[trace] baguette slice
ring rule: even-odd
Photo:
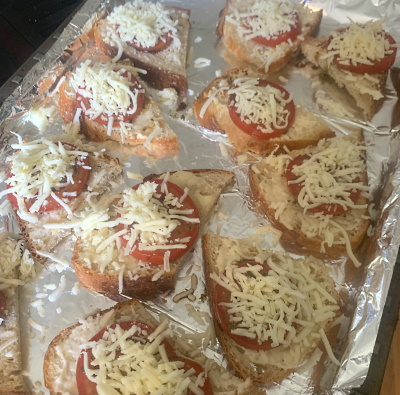
[[[81,349],[80,345],[86,342],[103,328],[116,322],[129,320],[145,322],[155,328],[160,324],[137,300],[131,300],[126,302],[117,304],[111,308],[90,316],[76,324],[61,331],[51,342],[46,352],[43,365],[45,386],[49,389],[51,395],[59,395],[68,393],[72,395],[78,394],[75,378],[75,373],[76,365]],[[185,357],[189,356],[197,362],[205,367],[207,372],[211,369],[219,374],[218,379],[221,374],[228,374],[229,380],[226,386],[232,395],[238,394],[247,394],[254,393],[251,383],[242,381],[211,361],[200,355],[193,356],[193,350],[186,344],[182,347],[183,340],[173,335],[169,340],[177,352]],[[214,385],[211,375],[210,377],[213,387]]]
[[[67,228],[59,228],[47,229],[42,226],[46,224],[61,224],[67,221],[67,212],[62,208],[46,213],[37,213],[38,221],[35,223],[29,222],[21,217],[16,209],[14,210],[21,232],[25,238],[26,247],[34,260],[43,263],[48,259],[38,252],[51,252],[63,239],[72,234],[72,230]],[[87,204],[86,199],[89,194],[100,195],[111,188],[111,184],[122,172],[118,159],[110,157],[106,155],[95,156],[94,154],[89,154],[88,159],[91,169],[86,186],[77,199],[76,199],[69,205],[73,212],[78,212],[84,209]]]
[[[286,168],[291,159],[299,155],[307,154],[312,155],[332,146],[336,143],[341,145],[343,153],[353,150],[357,152],[353,147],[365,145],[361,133],[355,133],[354,135],[324,140],[316,147],[311,147],[301,150],[293,151],[279,155],[271,155],[249,168],[249,177],[250,187],[256,204],[265,214],[274,226],[283,232],[282,241],[290,242],[294,247],[297,253],[310,253],[324,257],[338,257],[344,255],[348,255],[357,267],[359,263],[353,253],[361,243],[365,236],[370,223],[367,205],[370,198],[368,193],[362,193],[356,203],[360,207],[351,209],[343,214],[332,216],[305,211],[298,203],[289,190],[285,176]],[[367,173],[365,167],[359,179],[364,185],[368,185]],[[359,154],[358,161],[365,161],[364,154]]]
[[[262,385],[266,383],[280,381],[288,376],[299,367],[318,345],[320,341],[318,334],[321,329],[327,334],[335,317],[323,320],[319,323],[310,321],[312,329],[306,338],[297,342],[292,342],[285,347],[281,345],[266,351],[258,350],[250,350],[239,345],[227,335],[218,322],[215,313],[215,296],[216,282],[210,276],[223,274],[227,266],[240,262],[244,259],[252,261],[256,256],[261,259],[256,262],[267,262],[285,271],[291,271],[290,266],[297,272],[297,268],[302,266],[308,270],[312,279],[325,289],[332,299],[328,304],[335,306],[334,311],[338,309],[339,296],[335,288],[335,283],[329,274],[330,269],[315,258],[310,257],[303,259],[294,259],[282,252],[267,250],[261,251],[255,247],[256,239],[252,238],[246,239],[232,239],[209,232],[202,236],[202,245],[205,268],[206,289],[214,321],[216,333],[222,348],[229,362],[244,379],[250,378],[255,384]],[[301,324],[295,328],[299,335]],[[292,282],[296,275],[287,281]],[[296,285],[292,289],[298,289]],[[288,260],[292,261],[287,265]]]
[[[260,139],[252,136],[242,131],[232,120],[229,114],[228,99],[228,94],[226,88],[215,95],[216,89],[233,86],[235,78],[250,77],[263,78],[249,69],[233,69],[224,75],[213,80],[197,98],[193,104],[194,113],[200,125],[208,129],[227,134],[228,139],[236,148],[240,152],[250,151],[257,154],[268,154],[278,147],[281,152],[283,145],[290,149],[299,149],[311,145],[316,145],[320,139],[334,136],[334,134],[324,122],[317,116],[297,105],[296,110],[295,120],[292,126],[282,136],[269,139]]]
[[[329,75],[335,82],[338,86],[345,89],[355,101],[357,106],[361,109],[366,120],[371,120],[383,103],[383,95],[382,91],[387,78],[388,72],[377,74],[372,74],[367,78],[362,74],[357,74],[353,72],[341,70],[338,66],[333,63],[329,62],[328,58],[324,58],[328,52],[327,48],[329,43],[329,38],[325,37],[319,38],[309,38],[304,41],[301,46],[304,56],[314,65],[320,68],[322,72]]]
[[[238,32],[237,26],[228,19],[234,16],[236,12],[244,12],[252,7],[256,0],[248,0],[244,1],[238,0],[227,0],[224,9],[222,10],[220,20],[217,29],[217,35],[222,36],[224,45],[229,53],[237,60],[246,64],[253,65],[259,72],[266,73],[272,73],[281,70],[299,50],[302,40],[314,34],[319,27],[322,18],[323,10],[313,11],[307,7],[296,3],[296,7],[302,27],[302,34],[290,46],[287,42],[279,44],[275,47],[270,47],[259,44],[251,40],[247,40],[241,35]]]
[[[170,264],[170,271],[165,273],[163,265],[153,265],[145,264],[131,256],[124,256],[122,251],[113,241],[112,248],[113,252],[103,259],[98,253],[93,253],[99,244],[115,233],[115,228],[99,230],[93,230],[85,233],[77,239],[72,259],[77,277],[82,285],[92,290],[113,297],[118,296],[122,285],[122,294],[132,296],[146,298],[157,292],[161,292],[173,288],[174,284],[174,278],[185,260],[185,256]],[[200,224],[204,224],[207,220],[220,195],[226,187],[234,183],[234,174],[228,171],[220,170],[190,170],[171,173],[168,180],[176,184],[183,189],[188,186],[190,196],[194,202],[199,212]],[[154,175],[146,178],[145,181],[150,181],[161,177],[161,175]]]
[[[137,117],[130,121],[124,122],[125,128],[118,125],[112,127],[109,132],[108,126],[92,120],[82,112],[79,119],[81,131],[89,140],[96,142],[101,142],[107,140],[113,140],[123,144],[135,147],[135,154],[145,156],[149,155],[159,157],[176,154],[179,149],[179,143],[176,135],[162,117],[160,109],[150,95],[144,83],[136,76],[143,87],[145,87],[145,100],[143,108],[141,112]],[[74,120],[79,104],[73,86],[73,73],[68,72],[64,81],[60,86],[58,104],[61,115],[65,123],[69,123]],[[102,67],[99,63],[95,63],[93,67]]]
[[[187,93],[186,63],[190,25],[190,10],[178,7],[167,6],[165,7],[170,13],[171,19],[175,23],[178,30],[176,39],[165,49],[158,52],[145,52],[136,49],[128,43],[122,41],[115,32],[114,26],[110,24],[107,17],[106,17],[94,25],[94,36],[97,47],[99,50],[114,60],[118,60],[120,57],[133,61],[136,67],[146,70],[147,74],[143,75],[143,79],[152,87],[159,90],[167,88],[174,88],[178,93],[180,103],[179,109],[186,107]],[[115,39],[108,39],[107,36],[111,30]]]
[[[5,298],[5,314],[0,314],[0,385],[2,394],[28,394],[29,392],[22,373],[22,363],[20,333],[19,302],[19,289],[18,285],[23,285],[29,277],[35,275],[34,265],[33,261],[23,249],[23,241],[16,239],[6,232],[0,233],[0,247],[2,252],[0,258],[0,278],[1,292]]]

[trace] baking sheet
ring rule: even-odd
[[[293,93],[295,102],[321,115],[339,135],[361,127],[368,143],[367,159],[370,185],[377,211],[376,228],[364,248],[363,267],[357,270],[351,268],[342,260],[329,262],[342,297],[344,314],[330,334],[337,341],[333,352],[343,364],[338,368],[322,355],[318,363],[313,364],[319,353],[310,358],[310,363],[281,383],[268,384],[264,389],[268,394],[299,393],[348,393],[350,389],[361,385],[367,373],[400,241],[398,202],[400,183],[400,166],[398,162],[399,140],[398,101],[399,53],[394,67],[391,71],[385,89],[385,102],[378,114],[368,123],[352,120],[344,120],[320,110],[315,102],[313,83],[317,77],[306,68],[300,68],[290,65],[272,78],[283,76],[289,80],[285,87]],[[191,168],[222,168],[234,171],[237,177],[237,184],[222,196],[218,208],[203,231],[212,230],[224,236],[243,238],[270,223],[253,210],[246,174],[250,162],[245,155],[237,155],[224,136],[200,128],[188,110],[171,116],[165,113],[167,121],[178,136],[181,145],[179,155],[173,158],[152,159],[123,154],[121,158],[125,170],[144,175]],[[115,303],[106,298],[76,287],[76,277],[68,263],[73,246],[73,239],[69,239],[54,252],[66,262],[59,274],[56,263],[42,271],[37,280],[22,289],[22,333],[25,362],[25,371],[34,393],[46,392],[43,386],[42,371],[43,356],[48,344],[58,332],[94,310],[108,307]],[[59,58],[66,46],[74,40],[88,20],[104,8],[113,6],[114,2],[101,3],[95,0],[88,0],[65,30],[54,46],[26,77],[18,90],[1,107],[0,163],[9,154],[10,129],[30,139],[48,135],[61,135],[66,132],[56,110],[50,122],[39,129],[31,122],[33,111],[26,113],[37,100],[36,82]],[[164,1],[169,5],[176,5],[191,9],[192,28],[189,42],[194,51],[187,70],[189,85],[189,104],[215,77],[218,71],[225,72],[230,68],[221,55],[215,32],[219,10],[225,5],[223,0]],[[311,8],[324,8],[324,15],[319,34],[327,35],[330,31],[348,23],[348,17],[358,22],[364,22],[372,18],[385,18],[385,26],[391,35],[400,43],[400,5],[393,1],[345,1],[309,1]],[[188,287],[190,273],[195,273],[201,281],[196,293],[197,299],[193,304],[186,299],[176,304],[172,300],[174,293],[147,303],[151,307],[167,314],[189,331],[205,332],[208,322],[201,324],[188,316],[186,304],[205,313],[209,308],[200,296],[205,292],[202,278],[200,241],[197,241],[194,253],[188,259],[180,274],[175,294]],[[66,286],[61,296],[54,303],[45,298],[46,310],[43,318],[30,305],[38,293],[52,293],[42,287],[50,283],[59,284],[62,276],[66,278]],[[207,355],[225,364],[217,344],[206,349]],[[27,323],[28,317],[47,328],[43,336]],[[210,67],[194,68],[194,61],[199,58],[211,59]],[[2,220],[3,226],[15,231],[15,221],[7,215]],[[273,234],[266,234],[265,244],[277,248]],[[126,186],[138,182],[125,177]]]

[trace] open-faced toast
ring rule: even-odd
[[[7,195],[11,202],[21,230],[26,242],[26,247],[30,252],[33,259],[42,262],[47,259],[39,253],[48,253],[56,247],[62,239],[71,234],[71,229],[63,225],[88,204],[87,198],[100,195],[111,188],[111,183],[121,174],[121,168],[118,160],[100,152],[86,152],[81,150],[76,146],[68,143],[52,142],[44,138],[34,142],[24,142],[18,135],[19,143],[12,145],[15,151],[10,158],[9,176],[6,181],[7,189],[0,194]]]
[[[86,60],[72,72],[67,73],[65,80],[60,86],[58,103],[61,115],[64,121],[68,123],[79,119],[82,133],[89,139],[96,142],[108,140],[114,140],[126,145],[143,146],[146,152],[155,156],[162,156],[166,154],[174,155],[179,150],[179,143],[176,135],[165,121],[158,106],[151,97],[142,81],[138,75],[139,70],[130,63],[115,63],[111,62],[103,63]]]
[[[202,243],[207,293],[214,320],[214,325],[218,339],[229,362],[243,378],[250,378],[259,385],[283,380],[299,367],[318,345],[321,341],[326,342],[326,335],[339,310],[339,298],[333,279],[329,276],[330,269],[319,260],[312,257],[301,259],[295,259],[284,253],[260,248],[254,238],[244,239],[233,239],[216,235],[210,232],[203,236]]]
[[[187,50],[190,25],[190,11],[179,7],[165,6],[160,3],[143,2],[139,0],[135,0],[113,8],[112,12],[94,25],[94,35],[97,47],[101,51],[115,60],[122,58],[127,58],[134,62],[135,66],[148,71],[143,77],[152,87],[160,90],[166,88],[174,88],[180,97],[181,107],[185,105],[187,93],[186,64]]]
[[[343,87],[354,99],[358,107],[363,111],[365,119],[370,121],[382,104],[384,86],[387,78],[388,72],[396,57],[396,48],[394,39],[385,32],[382,27],[382,21],[371,22],[361,25],[353,22],[349,27],[337,29],[330,37],[308,38],[302,44],[302,52],[308,60],[332,78],[339,87]]]
[[[77,240],[72,259],[77,276],[82,284],[89,289],[111,296],[120,294],[144,297],[173,288],[176,274],[183,263],[185,254],[196,240],[199,228],[205,222],[223,190],[235,181],[233,173],[228,171],[207,169],[183,171],[148,177],[135,192],[130,189],[125,190],[122,197],[118,196],[112,206],[116,208],[114,213],[108,211],[109,201],[106,208],[111,226],[85,230]],[[173,197],[172,201],[181,201],[191,218],[181,219],[177,228],[171,233],[170,224],[167,219],[172,217],[165,211],[165,207],[177,214],[180,203],[175,208],[175,203],[167,203],[162,208],[155,200],[157,195],[164,196],[162,180],[167,178],[168,182],[176,185],[167,186]],[[144,207],[144,211],[151,213],[150,217],[137,213],[135,207]],[[129,224],[128,228],[122,227],[121,222]],[[183,251],[179,255],[174,251]],[[126,210],[118,207],[127,206]],[[171,244],[179,244],[172,248]],[[155,223],[160,228],[154,228]],[[145,247],[149,252],[145,254]],[[191,200],[186,203],[187,197]],[[156,188],[155,192],[150,188]],[[139,243],[143,243],[143,249]]]
[[[298,149],[311,145],[316,145],[320,139],[335,135],[324,122],[317,116],[299,106],[294,105],[290,94],[279,85],[270,83],[258,74],[247,68],[231,70],[224,75],[215,79],[208,86],[197,98],[193,104],[194,113],[199,123],[205,128],[227,134],[228,139],[240,152],[249,151],[259,154],[267,154],[279,147],[285,146],[290,149]],[[262,123],[269,129],[264,132],[258,130]],[[278,125],[279,134],[275,130],[274,125]],[[240,112],[238,112],[238,105],[240,99]],[[269,86],[260,86],[268,82]],[[247,121],[252,116],[255,120]],[[277,108],[281,109],[281,116]],[[271,99],[270,92],[272,93],[273,100]],[[290,121],[294,122],[288,127]]]
[[[194,391],[199,387],[207,394],[221,387],[230,394],[235,395],[252,393],[253,387],[249,381],[245,382],[203,356],[200,352],[194,353],[191,347],[183,337],[176,334],[169,328],[166,321],[160,324],[138,301],[132,300],[117,305],[81,320],[76,324],[60,332],[49,345],[45,356],[43,369],[44,373],[45,385],[49,390],[51,395],[59,395],[64,394],[77,395],[79,390],[88,380],[85,372],[86,368],[82,366],[82,372],[77,370],[78,360],[82,360],[85,353],[90,359],[90,349],[101,347],[100,343],[106,345],[110,344],[129,330],[138,322],[143,331],[137,330],[136,339],[132,338],[127,339],[117,348],[127,361],[127,355],[133,363],[125,363],[125,367],[120,367],[125,379],[119,381],[115,374],[103,380],[104,390],[117,389],[123,380],[129,386],[142,385],[143,393],[154,393],[160,388],[170,394],[177,393],[181,394],[194,393],[187,390],[187,386]],[[109,334],[113,333],[113,340],[106,341],[88,342],[103,329]],[[227,383],[219,383],[213,382],[212,377],[207,377],[209,370],[215,370],[218,380],[224,373]],[[177,387],[181,381],[182,370],[187,371],[193,384],[186,383],[181,387]],[[92,363],[92,376],[95,381],[99,374],[99,369]],[[166,352],[161,352],[159,347],[153,347],[153,352],[148,345],[158,343]],[[160,352],[165,366],[157,368],[157,363],[160,359]],[[167,379],[165,370],[170,372],[181,369]],[[96,384],[87,383],[93,392],[89,393],[96,393]],[[140,364],[134,362],[139,355],[148,357],[142,359]],[[148,340],[140,345],[136,343],[139,337]],[[150,371],[153,379],[145,381]],[[118,363],[111,360],[109,356],[109,366]],[[189,372],[189,368],[193,368],[195,372]],[[133,390],[129,393],[137,393],[137,390]],[[177,360],[182,362],[175,366]],[[125,346],[131,346],[131,351]],[[151,329],[155,329],[154,336]],[[154,380],[158,376],[161,380]]]
[[[217,34],[222,37],[225,46],[228,52],[241,62],[252,65],[260,72],[265,73],[275,72],[283,68],[300,48],[301,41],[314,34],[318,28],[322,18],[322,10],[314,11],[304,5],[290,1],[272,0],[248,0],[244,1],[238,0],[227,0],[225,7],[222,11],[219,24],[217,30]]]
[[[316,146],[276,155],[272,154],[250,167],[249,174],[250,187],[256,204],[267,216],[274,226],[283,232],[282,240],[289,240],[297,246],[298,253],[323,253],[330,257],[348,255],[357,267],[361,265],[353,253],[364,239],[369,225],[368,203],[370,199],[365,159],[366,147],[361,132],[351,135],[323,140]]]

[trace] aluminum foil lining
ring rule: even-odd
[[[264,392],[270,394],[347,393],[353,388],[361,385],[367,375],[400,241],[400,233],[397,225],[399,200],[400,170],[398,155],[400,147],[399,131],[400,127],[398,101],[400,56],[398,52],[394,68],[390,71],[385,90],[384,104],[371,122],[359,122],[356,117],[345,119],[331,114],[316,104],[315,87],[324,82],[308,68],[292,64],[271,78],[287,78],[286,88],[294,94],[295,103],[300,104],[322,116],[339,136],[356,128],[362,128],[368,145],[367,159],[370,188],[375,204],[375,216],[374,227],[363,251],[362,268],[350,270],[344,259],[328,262],[343,300],[342,306],[343,314],[330,333],[335,355],[342,362],[339,368],[318,350],[296,372],[280,383],[265,385]],[[160,172],[199,168],[220,168],[234,171],[237,178],[237,184],[222,195],[219,204],[203,231],[211,230],[224,236],[242,238],[253,234],[261,227],[269,225],[268,221],[253,209],[247,178],[247,172],[250,162],[246,156],[237,154],[223,135],[200,128],[190,111],[190,103],[218,74],[230,68],[221,55],[215,32],[219,12],[224,6],[224,0],[188,0],[184,1],[166,1],[165,4],[181,6],[191,10],[190,58],[188,62],[189,100],[188,110],[171,115],[167,108],[164,112],[167,121],[178,136],[181,145],[179,154],[173,158],[154,159],[113,151],[120,158],[125,170],[146,175]],[[114,302],[77,286],[77,280],[69,263],[74,241],[71,237],[52,253],[66,261],[66,265],[60,272],[43,269],[36,280],[21,289],[21,324],[25,373],[34,393],[46,393],[43,383],[42,361],[49,342],[62,330],[93,311],[111,306]],[[3,105],[0,111],[0,163],[4,163],[10,151],[9,144],[14,138],[10,131],[18,133],[27,139],[65,134],[65,128],[56,109],[54,99],[47,106],[51,114],[51,120],[37,127],[31,121],[38,102],[37,83],[46,72],[59,62],[67,64],[70,60],[64,50],[81,32],[86,23],[116,4],[112,1],[88,0],[77,13],[55,44],[27,75],[21,85]],[[167,314],[176,325],[189,332],[202,333],[208,328],[209,320],[196,320],[188,315],[188,308],[208,313],[208,304],[203,301],[204,285],[200,239],[179,275],[175,291],[146,303],[150,310]],[[380,18],[384,18],[387,31],[400,43],[400,4],[394,0],[388,1],[327,0],[307,2],[311,8],[325,10],[319,33],[327,36],[330,31],[348,23],[349,19],[359,22]],[[57,300],[52,302],[45,298],[45,313],[43,317],[30,304],[48,283],[59,284],[62,278],[66,280],[65,289]],[[200,279],[195,302],[184,300],[174,304],[173,296],[188,287],[192,272]],[[210,344],[203,352],[223,365],[227,365],[218,344]],[[17,224],[11,214],[0,219],[3,229],[17,231]],[[272,233],[266,233],[265,245],[280,249]],[[46,328],[44,333],[39,332],[26,323],[29,317]],[[195,68],[195,60],[200,58],[210,59],[210,66]],[[127,178],[125,173],[125,184],[129,186],[137,182]],[[50,269],[56,267],[50,259]]]

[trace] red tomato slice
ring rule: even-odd
[[[86,186],[90,170],[86,167],[89,167],[89,163],[87,157],[77,157],[75,161],[73,180],[74,182],[64,187],[60,188],[54,193],[61,199],[75,200]],[[38,212],[43,213],[53,211],[60,208],[61,206],[51,195],[47,199],[47,204],[41,206]],[[16,196],[12,193],[8,193],[8,198],[14,208],[19,209]],[[30,199],[25,199],[26,210],[28,210],[36,201],[35,197]],[[66,147],[67,150],[77,150],[76,146],[69,143],[62,142],[62,145]],[[76,191],[76,196],[64,196],[64,193],[72,193]],[[6,184],[6,188],[10,188],[10,184]],[[13,174],[10,171],[9,177]]]
[[[195,371],[196,376],[199,376],[202,372],[203,374],[204,370],[203,367],[194,361],[184,358],[179,358],[177,359],[184,362],[184,370],[187,371],[193,368]],[[211,383],[208,377],[207,377],[203,386],[201,387],[200,387],[203,391],[205,395],[212,395],[214,394]],[[188,391],[188,395],[192,395],[193,393],[192,391]]]
[[[97,394],[96,388],[96,384],[89,380],[85,373],[84,366],[84,357],[83,353],[81,353],[77,362],[76,373],[76,379],[79,395],[92,395]],[[126,331],[130,329],[134,325],[136,325],[142,329],[148,331],[146,336],[142,333],[138,332],[133,335],[139,337],[146,339],[148,335],[154,332],[154,328],[146,323],[134,321],[123,321],[111,325],[105,328],[100,331],[88,341],[93,342],[97,342],[102,338],[104,333],[110,328],[114,329],[118,325]],[[163,340],[162,344],[164,344],[167,355],[172,360],[176,359],[176,355],[174,350],[171,344],[167,340]],[[91,350],[82,350],[87,352],[89,362],[89,366],[91,366],[90,363],[93,358]]]
[[[379,60],[370,60],[374,63],[372,65],[362,64],[358,63],[354,64],[350,62],[350,64],[343,64],[339,62],[339,57],[337,54],[334,59],[334,62],[340,69],[356,73],[357,74],[376,74],[383,73],[390,69],[394,63],[396,58],[397,49],[396,42],[392,36],[385,32],[385,37],[389,42],[391,47],[392,53],[387,55],[383,58]],[[346,31],[347,29],[342,30]]]
[[[293,196],[297,199],[302,189],[302,183],[291,183],[288,181],[293,181],[298,178],[293,172],[293,166],[300,166],[302,163],[310,158],[310,155],[301,155],[294,158],[288,165],[286,171],[286,178],[288,187]],[[348,208],[338,204],[321,204],[321,205],[308,209],[308,211],[313,213],[320,212],[325,215],[338,215],[342,214],[348,210]],[[360,196],[361,190],[357,189],[351,191],[349,196],[353,203],[356,203]],[[359,181],[358,177],[355,182]]]
[[[271,341],[264,341],[259,343],[257,339],[251,339],[244,336],[236,335],[230,331],[236,327],[230,323],[228,309],[226,306],[221,305],[221,303],[229,303],[231,298],[231,292],[225,288],[218,284],[217,283],[215,290],[215,314],[218,322],[226,334],[239,345],[243,347],[255,350],[268,350],[272,348]],[[256,265],[260,265],[261,264],[254,261],[247,261],[239,264],[238,266],[241,267]],[[267,265],[263,265],[263,269],[259,272],[264,275],[267,275],[270,269]]]
[[[200,225],[199,223],[189,223],[185,221],[180,221],[181,223],[176,229],[172,231],[170,238],[172,241],[183,238],[190,237],[190,242],[185,243],[188,247],[180,249],[170,249],[170,256],[169,261],[172,262],[178,259],[186,253],[193,245],[197,238]],[[142,261],[155,265],[160,265],[164,264],[164,255],[167,250],[161,249],[153,251],[139,250],[139,240],[137,240],[131,253],[132,256]],[[185,216],[195,218],[200,218],[195,204],[191,198],[188,196],[181,202],[182,206],[180,209],[184,210],[189,209],[193,209],[193,213]],[[166,185],[167,185],[168,192],[172,193],[175,197],[179,197],[183,195],[184,191],[174,183],[167,181]],[[164,180],[158,179],[151,181],[157,184],[156,192],[162,196],[158,200],[163,201],[165,197],[165,193],[161,192],[161,185]],[[122,247],[126,247],[128,242],[122,235],[121,240]],[[120,223],[117,227],[117,231],[122,230],[125,226]],[[141,185],[139,184],[132,188],[136,189]]]
[[[130,82],[134,85],[131,85],[130,89],[133,93],[135,90],[139,90],[137,97],[137,108],[134,113],[126,114],[115,114],[114,116],[113,125],[119,125],[121,121],[126,122],[133,120],[140,114],[143,108],[145,99],[145,95],[143,91],[143,88],[140,83],[132,73],[130,73]],[[76,94],[76,98],[78,102],[84,105],[78,104],[83,108],[90,109],[90,98],[83,96],[78,92]],[[96,118],[92,120],[103,125],[108,125],[109,116],[103,113]],[[124,78],[129,76],[128,70],[121,74]],[[133,108],[132,102],[128,110]]]
[[[262,139],[269,139],[279,137],[291,127],[294,121],[295,117],[295,106],[293,100],[292,100],[285,106],[285,110],[289,111],[288,121],[288,125],[285,127],[279,128],[270,133],[264,133],[258,128],[259,126],[265,128],[265,125],[260,123],[246,123],[241,119],[236,106],[236,101],[235,94],[231,94],[229,98],[229,114],[234,124],[240,129],[244,132],[254,137]],[[264,87],[268,85],[272,87],[280,90],[284,95],[285,100],[291,94],[279,85],[266,80],[259,80],[258,86]]]
[[[3,320],[6,316],[7,305],[5,296],[3,292],[1,290],[0,293],[0,318],[3,318]]]
[[[165,49],[170,45],[172,41],[172,37],[170,32],[169,32],[160,36],[157,42],[154,46],[150,47],[143,47],[133,41],[129,42],[127,43],[132,46],[138,50],[144,52],[159,52]]]
[[[297,13],[294,14],[295,24],[291,26],[291,30],[286,32],[279,32],[275,35],[268,38],[261,36],[257,36],[251,39],[253,41],[261,45],[271,47],[275,47],[280,44],[291,40],[293,43],[301,33],[302,29]]]

